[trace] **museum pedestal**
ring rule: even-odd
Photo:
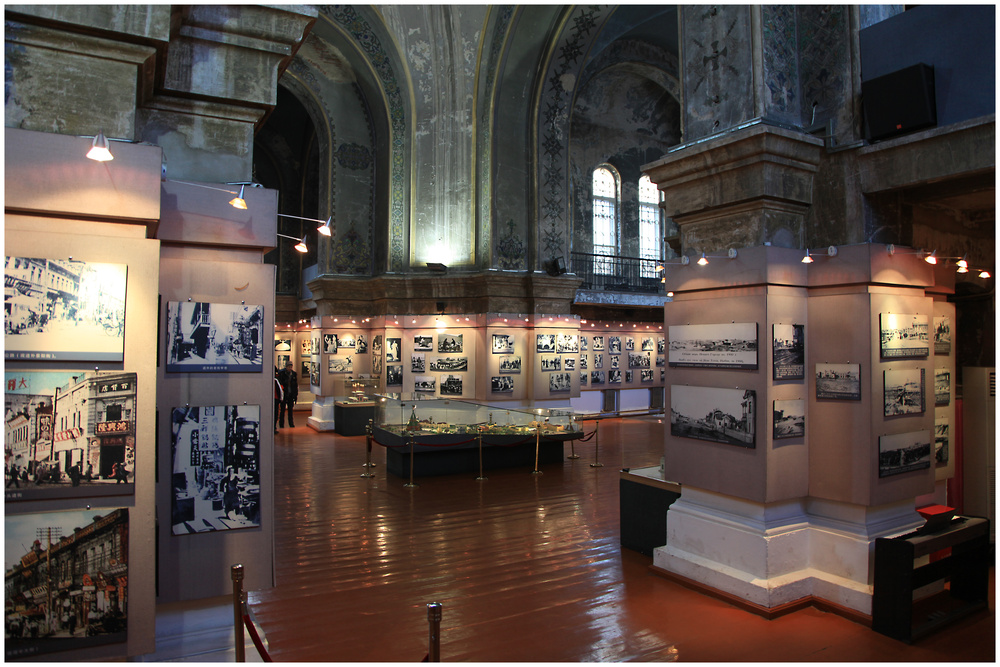
[[[335,399],[330,396],[316,396],[311,407],[312,412],[307,421],[307,425],[317,431],[332,431],[335,427]]]
[[[367,402],[348,402],[336,401],[334,405],[334,429],[337,434],[348,436],[365,435],[368,422],[376,418],[376,405],[375,401]]]

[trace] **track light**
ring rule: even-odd
[[[698,265],[704,266],[708,264],[709,263],[707,258],[706,257],[705,253],[702,253],[701,257],[697,262]]]
[[[964,256],[955,263],[958,267],[957,272],[960,273],[968,273],[968,263],[966,259],[966,255],[962,255]]]
[[[814,262],[813,258],[811,257],[809,249],[805,249],[805,254],[803,257],[801,261],[803,263],[810,264]]]
[[[244,199],[244,195],[245,185],[241,185],[238,195],[228,202],[232,206],[239,209],[243,210],[247,210],[247,205]]]
[[[241,188],[239,192],[198,183],[169,179],[162,179],[167,182],[176,183],[218,191],[236,195],[235,198],[227,202],[235,208],[246,210],[248,207],[243,197],[245,184],[241,184]]]
[[[932,265],[937,265],[936,249],[925,257],[924,261]]]
[[[986,279],[991,277],[991,274],[987,271],[986,270],[982,270],[979,274],[978,278],[981,278]]]
[[[298,219],[320,223],[320,225],[317,229],[318,233],[328,237],[332,236],[332,230],[331,226],[332,222],[332,214],[326,221],[314,218],[297,216],[288,214],[284,214],[278,213],[277,216],[282,217]]]
[[[101,162],[110,161],[115,159],[109,149],[109,142],[102,130],[93,139],[91,148],[85,156],[92,160]]]
[[[305,253],[309,251],[305,241],[305,237],[299,238],[286,235],[280,233],[276,236],[288,239],[298,241],[298,242],[294,247],[294,249],[301,253]]]

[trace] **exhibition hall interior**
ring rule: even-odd
[[[991,5],[24,5],[5,5],[5,661],[553,662],[688,661],[995,662],[995,7]]]

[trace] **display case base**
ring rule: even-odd
[[[417,477],[464,473],[475,473],[479,471],[479,451],[477,446],[470,448],[444,448],[432,451],[413,452],[413,476]],[[535,442],[510,446],[482,446],[482,470],[515,467],[520,467],[530,470],[534,469],[535,459]],[[409,478],[411,461],[409,447],[387,448],[386,468],[389,473],[402,478]],[[539,444],[538,453],[538,466],[554,463],[560,463],[563,459],[564,441],[541,440]]]

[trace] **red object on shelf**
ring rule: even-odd
[[[945,527],[950,523],[956,512],[955,508],[942,505],[929,505],[916,510],[926,521],[925,526],[931,531],[935,531]],[[951,551],[951,547],[946,548],[934,553],[930,554],[929,561],[934,562],[950,555]]]

